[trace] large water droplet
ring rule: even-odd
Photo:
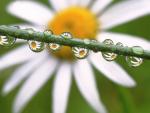
[[[72,47],[72,51],[75,57],[79,59],[83,59],[87,57],[89,53],[89,50],[85,48],[76,47]]]
[[[31,40],[29,41],[28,42],[29,46],[32,51],[35,52],[40,52],[44,50],[45,46],[44,42],[40,42]]]
[[[126,62],[127,62],[129,66],[133,67],[137,67],[141,65],[143,63],[143,59],[141,58],[130,56],[126,56]]]
[[[10,47],[14,45],[16,41],[16,38],[15,38],[11,36],[0,36],[0,45],[4,46],[5,47]]]
[[[103,58],[107,61],[114,61],[117,57],[118,55],[114,53],[108,52],[102,52],[102,54]],[[109,39],[107,39],[103,41],[103,43],[109,46],[110,44],[110,46],[115,44],[113,42],[113,41]]]

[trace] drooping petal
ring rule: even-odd
[[[54,83],[53,92],[53,113],[65,113],[68,101],[70,88],[71,86],[71,80],[72,82],[71,75],[71,65],[66,63],[63,63],[58,70]]]
[[[150,41],[147,40],[139,37],[127,35],[125,34],[114,33],[108,32],[101,32],[98,36],[98,40],[102,42],[103,41],[106,39],[110,39],[114,41],[115,43],[120,42],[121,42],[126,46],[132,47],[133,46],[140,46],[144,48],[145,49],[150,49]]]
[[[38,65],[43,62],[41,61],[45,61],[43,60],[47,58],[46,57],[43,53],[43,56],[36,58],[32,61],[32,60],[29,61],[25,64],[19,68],[13,73],[11,77],[5,84],[3,90],[3,94],[5,95],[9,93],[10,92],[20,84],[24,79],[28,77],[30,73],[34,71],[34,69],[35,69],[40,66]]]
[[[31,76],[31,77],[28,78],[19,92],[15,100],[13,109],[15,113],[19,113],[26,105],[36,93],[44,84],[45,83],[47,82],[53,73],[56,67],[57,63],[56,61],[52,59],[47,59],[49,60],[46,60],[43,64],[39,66]]]
[[[116,26],[127,22],[132,20],[138,18],[147,14],[150,14],[150,4],[149,0],[123,0],[123,1],[114,5],[104,12],[104,13],[99,19],[102,25],[102,29],[108,29]]]
[[[114,82],[123,86],[130,87],[132,87],[136,85],[135,81],[131,78],[127,72],[126,73],[124,69],[123,71],[123,68],[116,63],[114,62],[109,62],[105,60],[104,59],[100,54],[91,54],[90,57],[90,59],[93,65],[108,78]]]
[[[113,0],[96,0],[93,5],[91,9],[93,13],[94,12],[96,14],[97,14],[103,11],[112,1]]]
[[[54,10],[59,11],[64,9],[68,7],[69,7],[69,2],[66,0],[49,0],[52,5],[52,8],[53,6]]]
[[[37,56],[40,54],[36,54],[30,51],[29,47],[25,45],[25,46],[20,47],[14,50],[13,50],[0,58],[0,70],[1,70],[10,66],[17,64],[22,63],[26,61],[31,59],[32,58],[37,55]]]
[[[46,24],[47,24],[48,21],[53,17],[53,13],[51,12],[49,8],[37,2],[33,1],[15,1],[11,3],[10,3],[7,9],[9,13],[25,20],[33,23],[37,25],[42,25],[42,26]]]
[[[77,83],[77,85],[80,91],[83,96],[92,107],[99,113],[106,113],[105,107],[103,105],[100,98],[99,99],[98,91],[96,86],[96,82],[94,78],[94,74],[93,73],[92,68],[88,62],[87,60],[81,60],[77,62],[74,67],[74,76]]]

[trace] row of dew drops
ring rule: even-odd
[[[76,47],[72,47],[72,51],[74,55],[77,59],[83,59],[87,57],[89,53],[89,50],[85,48]],[[40,42],[32,40],[30,40],[29,39],[28,44],[30,48],[33,52],[40,52],[44,50],[45,48],[45,44],[44,42]],[[16,38],[15,38],[11,36],[0,36],[0,45],[4,46],[5,47],[10,47],[14,45],[16,41]],[[137,67],[141,65],[143,63],[143,59],[141,58],[130,56],[126,56],[126,60],[129,66],[133,67]],[[103,58],[107,61],[114,61],[117,57],[118,55],[114,53],[106,52],[102,52],[102,54]],[[61,49],[62,45],[61,45],[54,43],[51,43],[47,44],[47,46],[50,50],[55,51],[57,51]],[[135,46],[132,48],[133,52],[135,52],[139,54],[143,54],[144,52],[143,48],[139,46]],[[73,38],[71,34],[67,32],[63,33],[60,36],[63,38],[69,39]],[[108,39],[107,39],[103,41],[103,43],[109,46],[110,45],[114,45],[114,42],[112,40]],[[45,31],[44,32],[44,33],[49,34],[53,34],[52,31],[48,30],[47,30]],[[85,39],[84,42],[86,44],[90,44],[91,41],[87,39]],[[116,46],[121,47],[123,47],[123,44],[119,42],[116,45]],[[28,30],[30,32],[35,31],[32,29],[25,29]],[[95,42],[97,41],[95,40],[91,40]]]

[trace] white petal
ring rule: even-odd
[[[150,14],[150,1],[148,0],[125,0],[121,2],[117,4],[116,4],[108,9],[108,10],[105,11],[103,15],[99,18],[102,24],[102,29],[106,29],[114,27],[120,24],[122,24],[132,20],[138,18],[147,14]]]
[[[26,80],[28,81],[26,81],[21,89],[18,94],[15,100],[14,105],[14,111],[15,113],[19,113],[26,105],[36,93],[44,84],[45,83],[47,82],[53,73],[56,67],[57,63],[57,62],[52,59],[49,59],[47,60],[41,65],[35,71],[31,76],[31,77]]]
[[[68,7],[69,7],[68,1],[66,0],[49,0],[52,5],[53,8],[57,11],[63,10],[64,9]]]
[[[132,87],[136,85],[135,81],[127,74],[128,73],[124,71],[121,66],[120,67],[117,63],[113,62],[109,62],[105,60],[104,59],[100,54],[94,54],[94,53],[90,55],[90,58],[93,65],[107,77],[111,80],[123,86],[130,87]]]
[[[92,68],[88,62],[87,60],[81,60],[77,62],[74,67],[74,71],[75,79],[77,83],[77,85],[81,93],[84,97],[95,110],[99,113],[106,113],[105,107],[103,105],[100,98],[99,99],[98,91],[96,86],[96,82],[94,78],[94,74],[93,73]]]
[[[68,0],[68,2],[67,0],[68,4],[74,6],[79,5],[80,0]]]
[[[18,39],[17,38],[16,43],[26,43],[26,40]]]
[[[52,11],[51,13],[50,9],[43,5],[37,2],[33,1],[15,1],[11,3],[8,7],[8,12],[9,12],[14,15],[28,21],[33,23],[37,25],[43,25],[47,24],[47,23],[53,16]]]
[[[89,6],[91,1],[92,0],[79,0],[79,5],[85,7]]]
[[[121,42],[126,46],[132,47],[133,46],[140,46],[144,48],[145,49],[150,49],[150,42],[148,40],[138,37],[128,35],[115,33],[103,32],[101,32],[98,36],[98,40],[102,42],[103,41],[106,39],[110,39],[114,41],[115,43],[120,42]]]
[[[58,71],[54,82],[53,93],[53,113],[65,113],[68,101],[69,93],[72,79],[71,78],[71,65],[66,63],[64,65],[64,62],[61,66],[60,64],[60,67]]]
[[[17,64],[22,63],[26,61],[31,59],[32,58],[38,54],[33,53],[29,48],[29,47],[25,45],[25,46],[20,47],[8,53],[0,58],[0,70],[1,70],[10,66]]]
[[[103,11],[112,1],[113,0],[96,0],[93,5],[91,9],[93,13],[94,12],[96,14],[97,14]]]
[[[38,67],[41,62],[42,64],[42,60],[43,62],[45,58],[46,60],[46,55],[45,57],[43,53],[43,56],[36,58],[32,61],[32,60],[27,62],[27,63],[22,66],[15,71],[12,75],[10,79],[5,83],[3,90],[4,95],[8,94],[10,92],[17,86],[26,78],[28,77],[30,73],[34,71],[34,69]]]

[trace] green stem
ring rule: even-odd
[[[132,98],[130,92],[126,89],[119,86],[116,86],[116,90],[118,94],[119,100],[120,100],[123,111],[123,113],[134,113],[134,104],[132,100]]]
[[[142,58],[146,59],[150,59],[150,51],[148,50],[143,50],[142,54],[137,51],[133,51],[133,47],[122,47],[114,45],[107,45],[103,43],[92,41],[87,42],[87,41],[74,38],[75,39],[69,39],[63,38],[60,36],[55,35],[42,32],[38,32],[34,31],[32,32],[28,30],[24,30],[13,27],[3,26],[5,25],[1,26],[0,27],[0,35],[4,35],[5,36],[7,35],[15,37],[19,39],[29,40],[33,40],[48,43],[55,43],[67,46],[74,47],[79,47],[86,48],[92,50],[96,52],[100,51],[103,52],[111,52],[115,53],[119,55],[129,56],[133,56]]]

